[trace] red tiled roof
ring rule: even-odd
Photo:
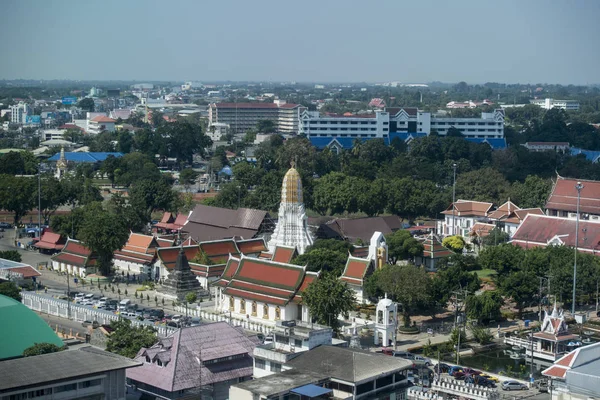
[[[493,205],[492,203],[472,201],[461,200],[457,200],[456,203],[450,205],[442,214],[452,215],[454,206],[455,214],[457,216],[468,216],[472,215],[477,216],[487,216],[489,212]]]
[[[159,247],[173,247],[174,243],[175,245],[175,240],[166,238],[157,237],[156,240]],[[186,245],[185,242],[184,245]]]
[[[562,379],[566,376],[567,368],[561,366],[553,365],[553,366],[543,371],[542,374],[545,376],[549,376]]]
[[[226,262],[230,254],[236,256],[240,254],[240,252],[234,240],[232,239],[226,239],[224,240],[208,241],[204,242],[200,242],[199,245],[202,250],[207,256],[211,261],[220,263],[221,262]]]
[[[591,214],[600,215],[600,181],[584,180],[565,178],[559,176],[555,184],[545,207],[548,210],[555,210],[573,212],[577,212],[577,199],[578,195],[575,186],[579,181],[584,185],[581,191],[580,204],[580,212]]]
[[[128,250],[142,252],[148,252],[149,248],[152,244],[156,244],[154,241],[154,237],[149,235],[144,235],[131,232],[129,238],[124,247],[124,249],[127,248]]]
[[[168,269],[173,269],[175,265],[180,248],[180,247],[166,247],[162,248],[157,248],[157,255],[160,260],[164,266]],[[184,252],[188,260],[193,260],[199,252],[199,247],[196,245],[192,246],[183,246]]]
[[[435,259],[449,256],[454,253],[442,245],[438,239],[432,234],[427,237],[423,243],[424,246],[423,257]]]
[[[294,256],[297,252],[295,247],[280,246],[276,246],[273,256],[272,261],[283,263],[290,263]]]
[[[252,239],[235,241],[240,252],[244,254],[254,254],[263,252],[268,250],[263,238],[256,238]]]
[[[243,257],[240,262],[239,268],[233,279],[243,280],[286,289],[295,290],[302,280],[304,273],[304,268],[294,265],[279,263],[256,259]]]
[[[173,214],[169,212],[165,212],[162,217],[160,223],[166,224],[167,223],[172,223],[175,219],[173,216]]]
[[[515,211],[521,209],[509,200],[503,204],[495,210],[493,211],[488,215],[490,219],[493,219],[498,220],[509,215]]]
[[[42,274],[35,269],[31,266],[27,265],[27,266],[8,268],[11,272],[21,274],[25,279],[33,277],[41,276]]]
[[[85,266],[86,262],[86,258],[83,256],[79,256],[62,252],[52,257],[52,260],[66,264],[81,267]]]
[[[79,242],[72,239],[69,239],[63,249],[63,252],[65,252],[82,256],[87,257],[91,255],[92,251]]]
[[[190,262],[189,265],[192,270],[197,276],[208,277],[220,277],[224,271],[226,265],[224,264],[207,266]]]
[[[296,294],[293,299],[294,304],[295,303],[300,303],[302,300],[302,296],[303,292],[307,289],[309,285],[313,283],[319,277],[319,273],[315,272],[307,271],[305,274],[304,278]]]
[[[240,290],[227,288],[224,293],[231,296],[240,297],[245,299],[263,302],[278,305],[285,305],[288,301],[278,298],[254,293]]]
[[[106,116],[95,116],[91,121],[95,122],[112,123],[116,122],[115,120]]]
[[[248,282],[239,281],[234,279],[229,285],[228,288],[231,288],[248,291],[260,294],[269,295],[269,296],[278,297],[288,300],[294,293],[292,290],[275,288]]]
[[[495,225],[493,224],[484,223],[480,222],[476,222],[473,226],[470,232],[471,237],[472,236],[477,236],[482,238],[488,236],[489,236],[490,232],[495,228]]]
[[[60,250],[64,248],[65,242],[63,238],[59,234],[47,231],[42,234],[41,240],[34,244],[34,247],[45,249]]]
[[[345,268],[340,278],[340,279],[349,283],[362,285],[363,280],[367,272],[370,265],[370,260],[358,258],[350,256],[347,261]]]
[[[68,239],[67,242],[61,252],[52,257],[51,259],[59,262],[80,267],[84,267],[91,266],[96,264],[96,255],[89,249],[80,242],[73,239]]]
[[[547,246],[550,241],[557,238],[566,246],[575,247],[575,238],[576,220],[542,215],[528,214],[524,220],[514,233],[510,243],[521,246]],[[600,251],[600,222],[580,220],[579,227],[585,234],[587,241],[580,238],[578,246],[579,251],[588,252],[595,254]]]
[[[575,357],[575,352],[572,352],[567,355],[563,357],[554,364],[557,364],[563,366],[570,367],[571,365],[571,363]]]

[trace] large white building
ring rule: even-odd
[[[32,114],[32,109],[28,104],[23,102],[18,102],[20,103],[10,106],[11,118],[11,123],[18,124],[26,124],[26,120],[27,116]]]
[[[450,128],[458,129],[466,138],[495,139],[504,139],[504,112],[500,109],[490,113],[481,113],[481,118],[460,118],[448,116],[439,116],[413,108],[386,108],[386,111],[377,111],[373,114],[367,115],[321,115],[317,112],[311,111],[304,111],[301,116],[301,132],[310,138],[317,137],[362,138],[387,138],[393,132],[408,133],[413,133],[417,135],[429,134],[435,130],[441,136],[445,136]]]
[[[558,100],[550,98],[543,99],[539,99],[531,100],[531,104],[537,105],[547,110],[554,109],[552,108],[557,108],[568,111],[578,111],[580,107],[579,101],[574,100]]]
[[[209,126],[218,123],[229,124],[231,131],[235,134],[241,134],[246,132],[247,130],[254,129],[259,121],[264,120],[272,121],[277,131],[284,133],[297,133],[300,129],[300,113],[306,109],[298,104],[291,104],[281,100],[276,100],[272,103],[216,103],[210,104],[208,110]]]

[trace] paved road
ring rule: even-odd
[[[57,325],[60,332],[64,328],[68,334],[72,328],[73,336],[78,332],[80,336],[84,336],[87,332],[87,329],[82,326],[81,322],[74,321],[67,319],[38,312],[35,312],[51,326],[53,330],[56,330]]]

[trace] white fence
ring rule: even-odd
[[[69,318],[69,307],[70,309],[70,319],[78,322],[89,321],[96,321],[102,325],[124,318],[118,314],[109,311],[96,309],[73,303],[69,303],[65,300],[57,299],[49,295],[44,295],[31,292],[21,292],[22,299],[22,303],[31,309],[39,312],[64,318]],[[155,325],[149,321],[140,321],[136,319],[126,318],[132,321],[133,326],[152,326],[157,332],[158,336],[164,337],[175,331],[176,328],[160,325]]]
[[[487,388],[473,384],[468,384],[464,382],[446,378],[442,378],[439,380],[433,382],[431,390],[465,398],[476,400],[495,400],[500,398],[497,389],[493,389]]]

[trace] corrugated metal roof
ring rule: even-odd
[[[123,157],[123,153],[117,152],[65,152],[65,160],[73,162],[87,162],[94,163],[104,161],[107,157],[111,155],[118,158]],[[46,161],[58,161],[60,157],[60,153],[55,154]]]

